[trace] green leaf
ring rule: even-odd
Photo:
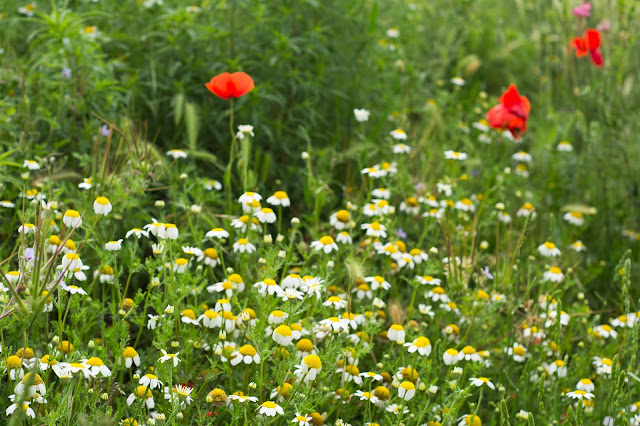
[[[185,109],[185,116],[187,135],[189,149],[192,151],[196,151],[196,146],[199,129],[199,121],[196,104],[191,103],[187,103]]]

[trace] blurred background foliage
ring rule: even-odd
[[[188,151],[190,176],[220,180],[229,154],[228,105],[204,89],[204,83],[220,72],[246,71],[253,77],[257,89],[235,103],[236,123],[255,126],[250,168],[257,191],[288,190],[297,214],[304,206],[301,181],[308,172],[299,154],[307,150],[313,158],[313,173],[326,213],[341,203],[341,195],[360,184],[359,170],[380,158],[384,138],[396,126],[406,130],[414,150],[414,181],[429,182],[431,171],[442,167],[442,150],[456,149],[469,151],[474,173],[506,166],[513,150],[500,141],[488,148],[460,129],[481,118],[510,82],[531,99],[532,113],[522,148],[533,155],[529,189],[544,211],[559,211],[570,203],[598,213],[589,217],[583,237],[593,256],[613,267],[627,246],[622,230],[639,228],[640,124],[640,41],[638,1],[626,0],[594,1],[592,18],[576,18],[570,10],[578,3],[556,0],[414,0],[335,0],[113,1],[67,0],[37,1],[31,17],[17,9],[28,6],[13,0],[0,0],[0,148],[5,155],[0,158],[0,197],[13,200],[23,189],[19,171],[23,159],[61,154],[51,176],[63,182],[90,176],[130,176],[119,186],[124,198],[154,188],[154,198],[163,198],[161,177],[126,175],[126,151],[136,149],[140,159],[168,162],[162,152],[176,147]],[[587,59],[576,59],[568,47],[571,38],[604,21],[610,23],[602,41],[606,67],[594,68]],[[118,134],[108,151],[99,129],[107,121],[129,137],[123,142]],[[576,148],[572,159],[558,163],[553,148],[564,139]],[[140,206],[141,217],[123,219],[123,230],[138,225],[154,212],[151,204]],[[353,108],[369,108],[373,116],[365,128],[354,121]],[[534,230],[544,241],[553,225],[541,219]],[[480,192],[492,183],[476,179],[470,188]],[[456,75],[467,81],[460,89],[449,82]],[[400,32],[396,39],[386,33],[393,26]],[[115,178],[109,188],[118,191]]]

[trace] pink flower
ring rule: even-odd
[[[610,21],[605,19],[606,20],[601,21],[596,27],[596,29],[602,32],[606,32],[610,30],[611,26]]]
[[[591,15],[592,5],[588,2],[583,2],[583,4],[574,8],[573,10],[573,14],[578,17],[582,17],[585,18],[589,17]]]

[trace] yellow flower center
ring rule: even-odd
[[[334,239],[330,236],[322,236],[324,237],[320,238],[319,242],[324,245],[330,245],[334,243]]]
[[[239,349],[239,353],[246,356],[247,355],[252,357],[256,355],[258,353],[252,345],[244,345]]]
[[[287,337],[292,335],[292,331],[290,327],[286,325],[282,324],[275,329],[275,333],[280,335],[283,336]]]

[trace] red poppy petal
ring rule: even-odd
[[[603,56],[602,55],[600,49],[592,49],[594,50],[590,50],[590,54],[592,62],[597,66],[603,66],[604,64]]]
[[[525,118],[527,113],[524,108],[521,96],[519,94],[515,85],[511,84],[505,92],[500,99],[500,101],[510,113],[514,114],[519,117]]]
[[[230,79],[230,73],[223,73],[213,77],[210,82],[205,84],[205,85],[210,91],[224,100],[228,99],[230,96],[230,92],[228,86]]]
[[[588,29],[586,32],[585,38],[586,46],[584,46],[590,50],[598,49],[597,48],[601,46],[601,41],[600,32],[597,30],[592,29]]]
[[[498,104],[489,110],[486,116],[487,121],[492,128],[500,129],[504,128],[507,124],[513,117],[508,111],[502,104]]]
[[[243,72],[237,72],[231,75],[231,81],[233,81],[234,89],[232,96],[236,97],[240,97],[246,94],[251,91],[254,87],[254,83],[251,77],[247,74]]]

